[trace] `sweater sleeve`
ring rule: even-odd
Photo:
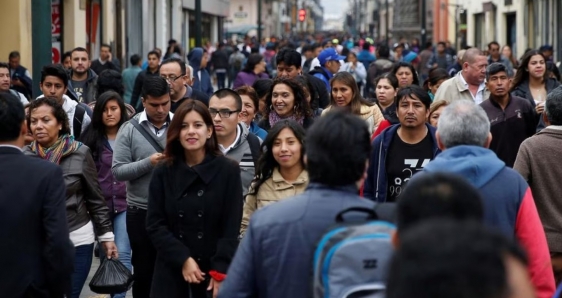
[[[374,105],[373,107],[374,123],[373,132],[376,132],[378,129],[380,125],[385,119],[380,109],[377,105]]]
[[[376,171],[379,171],[377,166],[378,162],[378,145],[381,140],[376,138],[373,144],[373,149],[371,154],[371,158],[369,160],[369,166],[367,172],[367,177],[364,183],[363,193],[364,197],[371,200],[375,201],[375,195],[376,187],[375,183],[376,179]]]
[[[95,231],[98,236],[103,235],[109,232],[113,232],[112,222],[110,216],[109,209],[104,198],[98,181],[97,170],[89,149],[88,151],[84,156],[82,168],[82,176],[83,194],[87,210],[95,226]]]
[[[529,260],[529,270],[532,282],[535,287],[538,298],[548,298],[552,297],[555,291],[555,285],[550,256],[545,234],[543,227],[538,214],[530,188],[527,188],[517,215],[515,230],[516,237],[523,247],[527,252]]]
[[[140,177],[151,171],[153,167],[150,161],[150,156],[137,161],[133,161],[132,151],[133,149],[132,145],[133,131],[134,128],[131,124],[127,123],[120,128],[115,140],[112,167],[112,173],[118,181],[129,181]]]
[[[252,215],[257,209],[257,194],[248,194],[245,199],[244,205],[243,208],[243,214],[241,224],[240,233],[240,237],[242,238],[246,232],[250,219]],[[254,192],[253,191],[253,184],[248,191],[250,193]]]
[[[527,144],[528,143],[524,141],[521,145],[518,152],[514,165],[513,169],[517,171],[527,182],[530,182],[532,178],[531,168],[529,162],[529,152]]]

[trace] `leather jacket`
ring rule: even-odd
[[[98,181],[96,166],[91,155],[90,150],[87,146],[83,145],[80,148],[71,154],[62,158],[60,163],[66,188],[66,214],[70,233],[84,226],[91,220],[94,224],[96,236],[99,236],[113,231],[110,213],[100,188]],[[38,156],[32,152],[30,146],[25,146],[24,151],[25,155]]]

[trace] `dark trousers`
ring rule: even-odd
[[[156,257],[156,251],[148,236],[146,229],[146,221],[147,211],[130,205],[127,210],[126,218],[127,232],[129,237],[132,253],[131,264],[132,262],[134,277],[134,281],[132,289],[133,298],[149,298]]]
[[[217,85],[218,89],[222,89],[225,88],[226,75],[226,71],[224,72],[215,72],[217,79]]]
[[[75,298],[79,298],[80,295],[89,274],[92,262],[93,257],[94,243],[91,244],[83,245],[75,247],[75,254],[74,271],[72,275],[72,293],[69,297]]]

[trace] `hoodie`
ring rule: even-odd
[[[397,124],[386,129],[374,139],[372,146],[373,147],[367,173],[367,177],[364,184],[364,197],[377,202],[386,202],[387,188],[386,162],[388,150],[397,131],[401,125]],[[436,129],[428,124],[425,124],[428,129],[428,133],[431,134],[433,145],[434,158],[440,153],[435,136]]]
[[[193,48],[187,56],[190,65],[193,69],[193,84],[192,88],[201,91],[209,96],[212,96],[214,91],[209,73],[205,68],[201,69],[201,64],[204,53],[205,54],[202,48]]]
[[[96,88],[97,80],[97,74],[93,70],[89,69],[88,73],[84,87],[84,90],[80,98],[74,90],[72,82],[72,73],[73,75],[72,69],[69,73],[69,78],[66,95],[72,99],[78,102],[90,103],[96,100],[94,97],[94,89]]]
[[[531,191],[525,180],[513,169],[506,167],[505,163],[499,159],[492,150],[477,146],[460,145],[444,150],[440,155],[424,167],[423,172],[441,172],[454,173],[462,176],[475,187],[479,189],[483,199],[484,211],[484,223],[499,230],[506,236],[510,238],[516,238],[528,253],[531,278],[537,292],[537,297],[542,298],[552,297],[555,291],[554,278],[545,233],[535,205]]]

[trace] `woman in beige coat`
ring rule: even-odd
[[[264,151],[259,160],[256,170],[256,178],[250,187],[249,192],[245,200],[240,234],[244,235],[249,223],[251,215],[258,209],[286,198],[294,196],[303,192],[308,184],[308,174],[305,169],[304,160],[304,144],[305,130],[299,123],[293,120],[281,120],[272,127],[262,145]]]
[[[349,72],[339,72],[330,80],[331,88],[331,104],[323,112],[323,114],[327,113],[335,107],[338,107],[347,109],[352,113],[362,118],[367,122],[370,134],[371,134],[377,129],[379,125],[384,119],[382,112],[378,106],[362,98],[354,78]]]

